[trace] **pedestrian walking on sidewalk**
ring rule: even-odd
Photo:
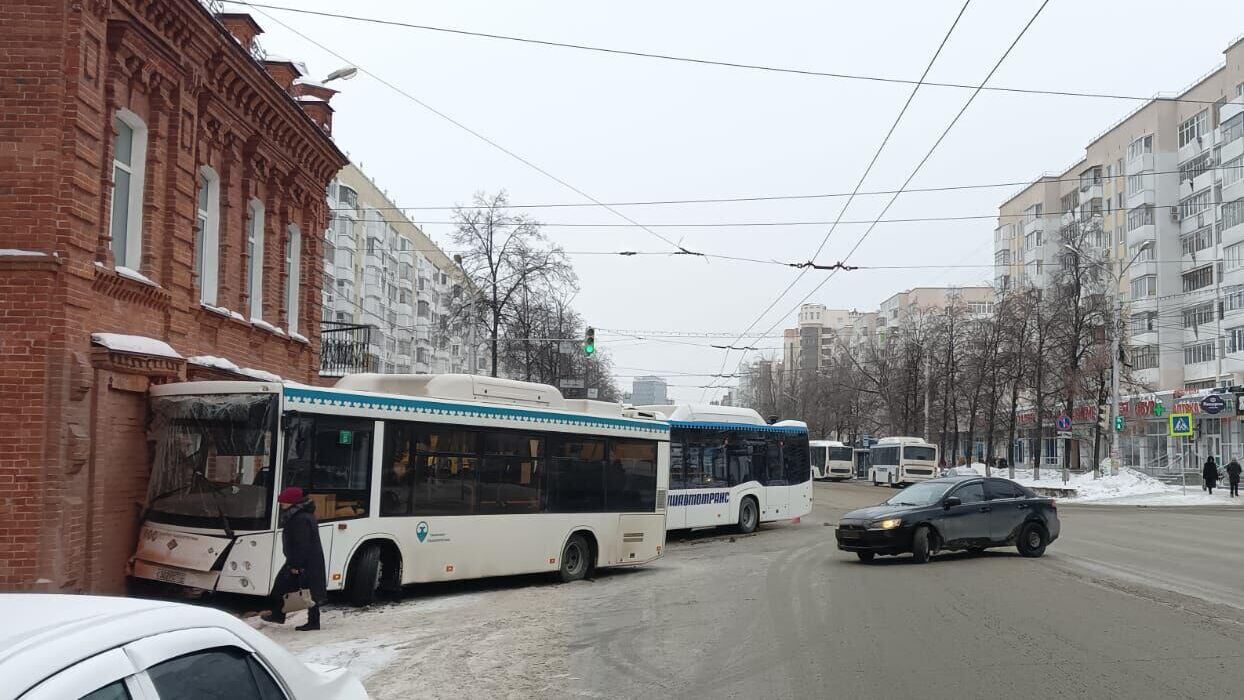
[[[1218,472],[1218,468],[1212,455],[1210,456],[1204,465],[1202,473],[1206,489],[1211,495],[1219,477]]]
[[[1231,497],[1237,497],[1238,493],[1242,469],[1238,461],[1233,459],[1226,467]]]
[[[266,621],[281,624],[285,623],[284,594],[309,589],[315,604],[308,609],[308,622],[295,628],[300,631],[320,630],[320,606],[326,599],[326,567],[315,512],[315,503],[299,487],[287,487],[278,495],[278,502],[281,508],[282,542],[285,562],[277,574],[272,593],[272,611],[261,618]]]

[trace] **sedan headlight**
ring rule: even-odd
[[[878,521],[874,523],[874,528],[885,530],[894,529],[902,525],[902,518],[893,518]]]

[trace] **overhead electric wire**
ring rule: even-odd
[[[928,86],[992,92],[1148,102],[1153,101],[1213,105],[1215,101],[1177,97],[1143,96],[1101,92],[1045,89],[996,86],[983,88],[965,83],[925,81],[874,75],[824,71],[701,58],[546,40],[414,23],[395,20],[313,10],[239,0],[223,0],[236,5],[410,29],[487,39],[631,57],[735,69],[797,75],[811,77],[910,85],[924,84]]]
[[[695,254],[678,243],[644,226],[620,211],[529,160],[418,98],[380,76],[269,14],[260,12],[293,33],[340,60],[345,62],[378,82],[408,99],[434,115],[446,121],[560,185],[592,202],[631,224],[649,233],[677,250],[687,254]],[[272,9],[293,9],[272,6]]]
[[[613,207],[634,206],[730,203],[838,198],[852,196],[848,192],[813,194],[765,195],[730,197],[611,202],[606,204]],[[365,207],[370,210],[383,211],[426,211],[481,210],[499,208],[517,209],[536,208],[579,208],[600,206],[591,202],[567,203],[520,204],[507,204],[503,207],[468,205]],[[904,194],[927,193],[1023,186],[1054,183],[1081,183],[1080,177],[1066,178],[1044,178],[988,183],[936,186],[903,190]],[[1244,170],[1244,165],[1223,165],[1203,167],[1203,172],[1227,170]],[[899,190],[861,190],[855,196],[869,196],[893,194]],[[1150,171],[1132,174],[1154,175],[1183,174],[1179,169]],[[1127,174],[1098,176],[1100,181],[1126,179]],[[328,211],[356,211],[357,207],[330,207]]]
[[[1050,1],[1044,0],[997,61],[934,143],[912,171],[897,192],[895,192],[877,218],[878,223],[885,214],[932,156],[978,95],[1043,11]],[[768,334],[793,313],[838,273],[836,269],[825,277],[790,310],[781,316],[764,334]],[[875,224],[869,226],[842,260],[847,261],[867,238],[875,228]]]
[[[915,83],[895,118],[858,179],[849,197],[840,209],[837,217],[813,253],[808,259],[810,264],[815,264],[816,258],[821,252],[851,204],[910,107],[923,82],[928,76],[941,53],[970,4],[971,0],[965,0],[925,67],[919,80]],[[722,372],[729,360],[731,350],[740,343],[742,339],[774,306],[780,302],[807,273],[809,268],[805,266],[785,289],[781,291],[749,325],[729,347],[723,355],[722,362],[718,372]],[[706,392],[702,392],[701,397],[702,401]]]

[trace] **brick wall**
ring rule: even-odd
[[[147,482],[146,389],[149,383],[185,378],[185,363],[119,355],[92,348],[91,333],[112,332],[163,339],[185,356],[211,355],[308,383],[317,379],[322,233],[328,219],[323,189],[346,160],[325,134],[196,0],[28,1],[0,4],[0,247],[43,252],[41,257],[0,256],[0,395],[9,409],[0,413],[0,590],[120,591]],[[143,220],[138,270],[152,285],[116,272],[110,237],[114,113],[125,109],[142,119],[148,132],[141,206]],[[290,224],[302,230],[300,310],[296,324],[306,343],[250,322],[246,269],[247,202],[254,198],[264,205],[262,317],[275,327],[290,328],[284,305],[284,247]],[[221,178],[219,292],[216,305],[244,313],[241,320],[203,308],[195,268],[195,216],[198,171],[206,164]]]

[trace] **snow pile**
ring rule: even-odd
[[[143,336],[108,333],[92,333],[92,341],[111,350],[122,352],[153,355],[179,359],[181,355],[165,342]]]
[[[195,356],[187,359],[189,363],[201,366],[219,369],[234,372],[240,372],[240,367],[227,359],[213,356]]]
[[[1179,493],[1179,487],[1169,485],[1142,472],[1124,467],[1115,476],[1103,467],[1100,478],[1095,479],[1092,472],[1070,474],[1067,483],[1063,482],[1060,467],[1042,467],[1038,481],[1030,468],[1015,468],[1014,480],[1024,486],[1075,490],[1076,495],[1065,500],[1079,502],[1090,502],[1146,496],[1165,496]],[[986,465],[976,462],[968,466],[959,465],[946,471],[948,476],[985,476]],[[994,468],[989,471],[991,476],[1009,478],[1009,470]]]
[[[229,316],[230,312],[227,308],[219,307],[205,303],[201,303],[201,307],[213,313],[223,316]]]
[[[275,374],[262,370],[244,367],[237,370],[240,373],[255,379],[268,382],[281,382],[282,378]]]
[[[300,660],[308,664],[316,664],[338,668],[347,668],[361,680],[365,680],[394,662],[398,656],[398,650],[391,646],[379,645],[368,639],[355,639],[336,643],[327,644],[309,649],[299,654]]]
[[[306,344],[310,341],[304,336],[296,332],[291,331],[289,334],[289,337],[294,340]]]

